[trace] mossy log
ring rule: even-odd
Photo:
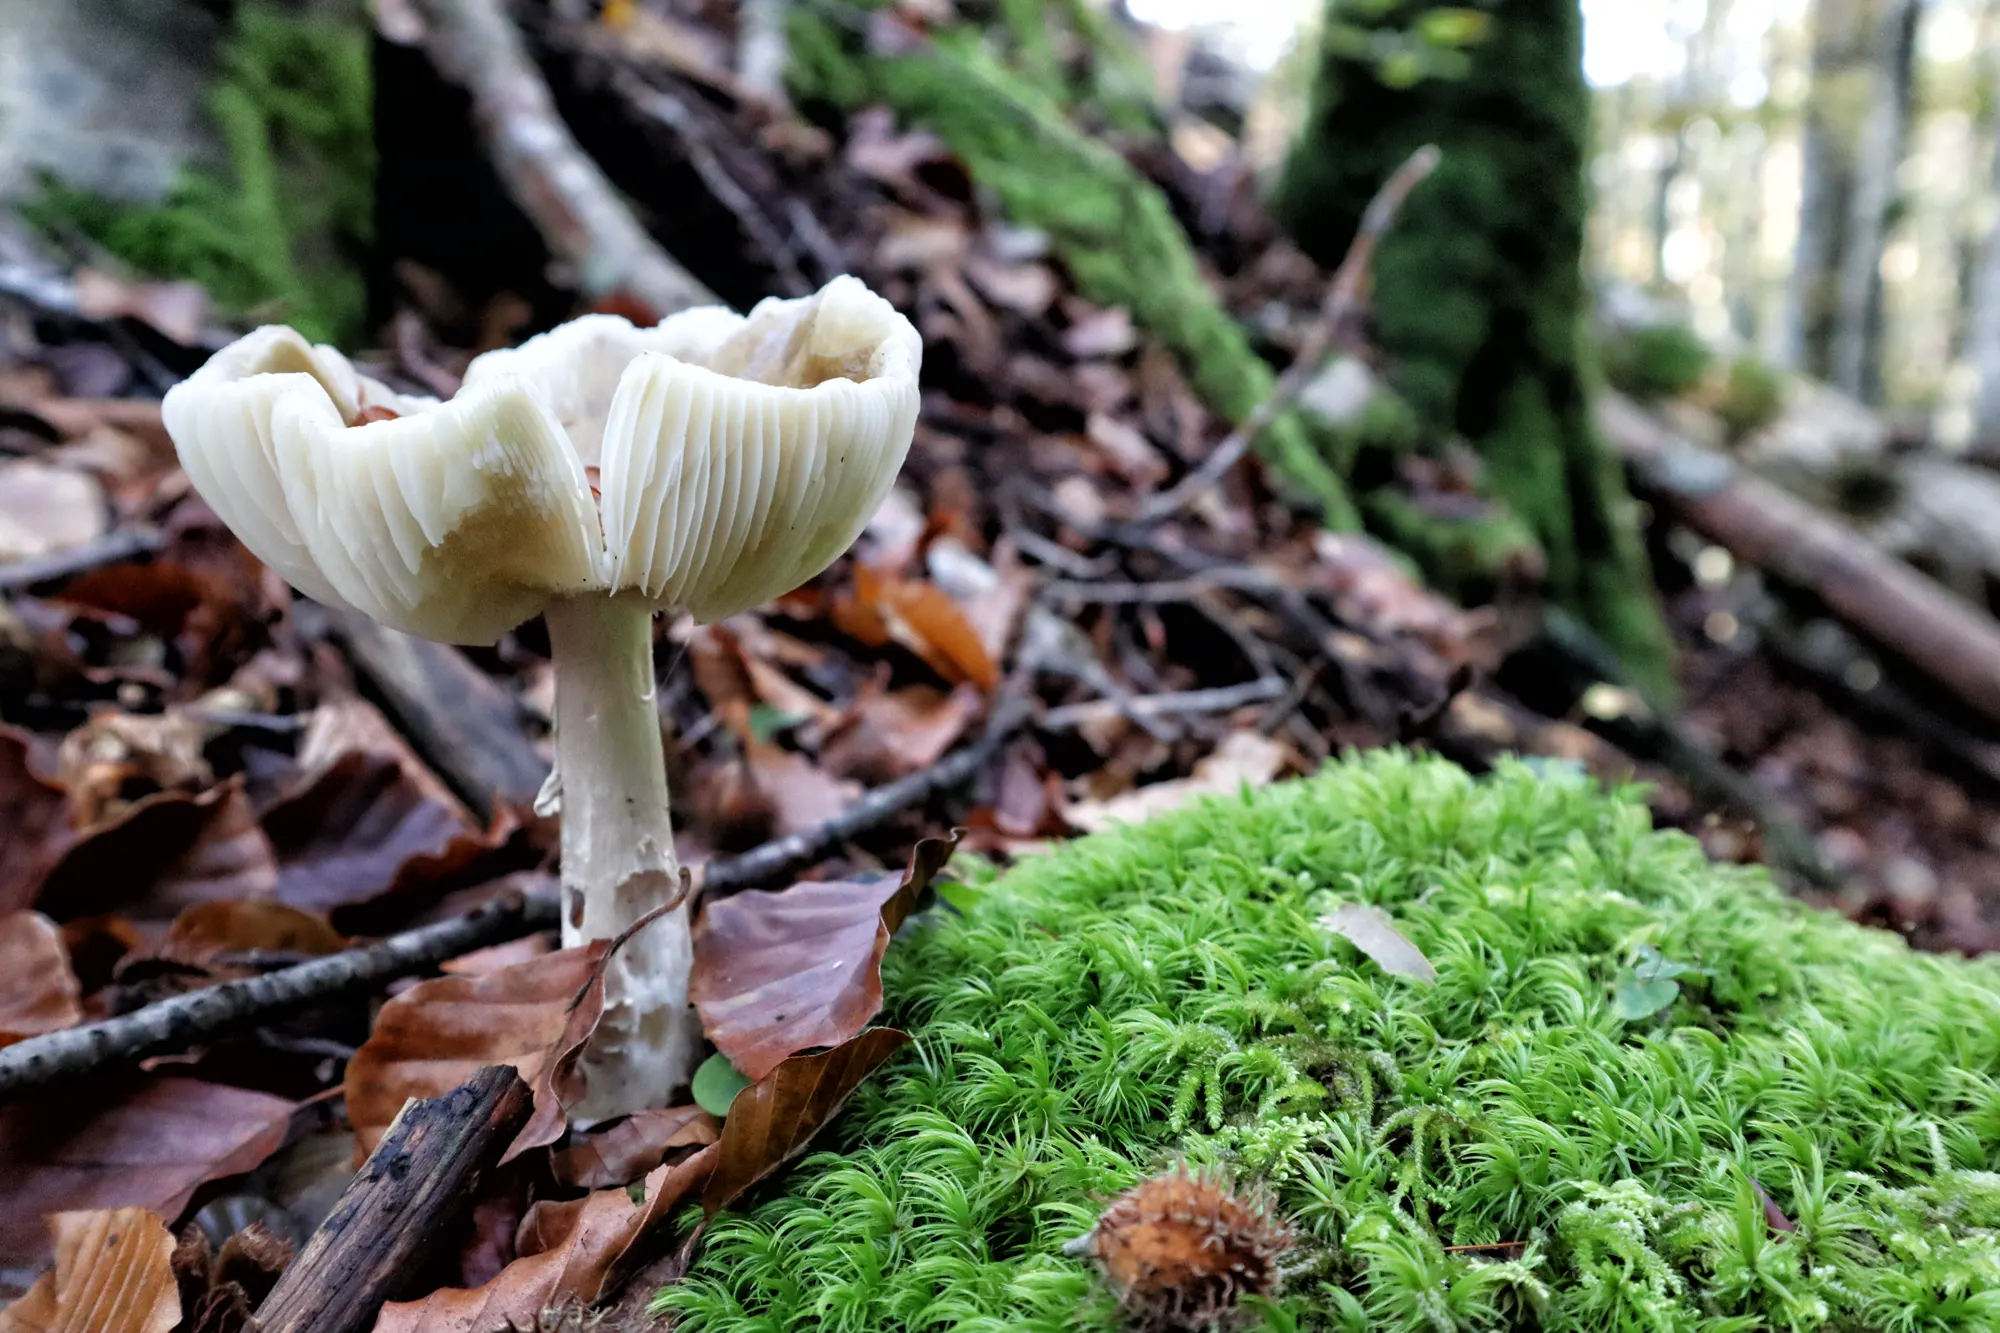
[[[1555,766],[1514,764],[1479,782],[1448,763],[1380,751],[1318,775],[1067,844],[912,920],[886,956],[887,1018],[917,1037],[856,1096],[823,1145],[750,1210],[716,1216],[687,1280],[660,1293],[682,1333],[814,1328],[1110,1333],[1127,1325],[1090,1263],[1068,1251],[1111,1196],[1182,1158],[1268,1189],[1294,1234],[1286,1285],[1248,1328],[1670,1333],[1762,1328],[1991,1330],[2000,1311],[2000,965],[1918,954],[1899,938],[1789,900],[1758,869],[1711,865],[1690,837],[1652,831],[1645,806]],[[1394,974],[1322,925],[1324,916],[1355,903],[1380,908],[1435,969],[1434,983]]]
[[[1310,254],[1330,263],[1344,251],[1374,190],[1417,145],[1435,142],[1443,151],[1442,166],[1410,203],[1376,255],[1374,298],[1376,341],[1393,362],[1392,382],[1437,434],[1464,436],[1484,459],[1487,486],[1526,521],[1545,550],[1549,588],[1613,644],[1634,676],[1660,690],[1668,686],[1668,640],[1651,588],[1632,504],[1615,458],[1593,431],[1582,332],[1585,301],[1579,263],[1587,201],[1583,172],[1590,99],[1581,71],[1582,23],[1578,0],[1494,0],[1462,27],[1459,68],[1412,81],[1398,65],[1374,63],[1379,43],[1356,35],[1416,41],[1429,32],[1426,0],[1328,0],[1318,71],[1307,120],[1274,200],[1281,217]]]
[[[1214,293],[1164,195],[1116,152],[1072,127],[1055,100],[981,48],[977,32],[943,32],[905,54],[859,55],[843,42],[839,28],[818,14],[801,11],[794,16],[792,81],[801,98],[824,98],[846,108],[877,101],[939,135],[964,162],[980,185],[993,191],[1012,222],[1045,231],[1085,297],[1102,305],[1125,307],[1141,329],[1171,351],[1206,404],[1232,424],[1242,422],[1271,391],[1275,377]],[[1319,508],[1331,528],[1354,529],[1360,523],[1342,478],[1317,445],[1312,429],[1295,414],[1287,414],[1266,430],[1256,447],[1284,483]]]

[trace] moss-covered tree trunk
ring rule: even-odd
[[[1319,67],[1308,119],[1287,165],[1276,200],[1280,215],[1306,249],[1325,264],[1339,261],[1372,194],[1414,148],[1432,142],[1443,150],[1442,166],[1413,197],[1375,257],[1375,336],[1399,389],[1435,429],[1464,436],[1483,456],[1489,489],[1526,520],[1545,550],[1551,593],[1598,629],[1642,682],[1664,684],[1668,648],[1621,469],[1593,430],[1582,343],[1584,296],[1580,261],[1586,210],[1584,167],[1590,97],[1581,72],[1582,22],[1578,0],[1493,0],[1481,11],[1455,11],[1458,49],[1422,78],[1408,57],[1440,34],[1439,12],[1426,0],[1328,0]]]

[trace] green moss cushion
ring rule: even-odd
[[[1268,1183],[1299,1236],[1284,1292],[1248,1321],[1275,1330],[2000,1329],[2000,967],[1915,954],[1897,939],[1788,902],[1757,873],[1709,865],[1687,837],[1651,832],[1643,806],[1566,776],[1516,767],[1480,782],[1447,764],[1388,754],[1032,858],[996,881],[963,917],[937,913],[895,942],[885,971],[892,1018],[919,1036],[850,1103],[828,1143],[744,1212],[719,1217],[689,1278],[660,1297],[685,1332],[1115,1329],[1121,1316],[1092,1269],[1061,1247],[1089,1227],[1104,1199],[1180,1156]],[[1438,968],[1435,986],[1388,975],[1316,920],[1349,902],[1380,904]],[[1630,1020],[1644,946],[1695,969],[1654,990],[1664,1012]]]

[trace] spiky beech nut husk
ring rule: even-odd
[[[1228,1320],[1244,1294],[1274,1294],[1281,1278],[1279,1260],[1293,1240],[1265,1192],[1240,1190],[1218,1170],[1189,1171],[1183,1164],[1139,1184],[1109,1203],[1091,1231],[1070,1246],[1073,1252],[1089,1253],[1098,1261],[1123,1306],[1145,1329],[1198,1331]]]

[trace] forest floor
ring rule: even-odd
[[[772,606],[714,625],[661,624],[658,654],[681,858],[692,866],[734,864],[727,887],[850,880],[905,866],[919,840],[962,827],[961,848],[1001,860],[1205,793],[1307,772],[1341,750],[1399,744],[1434,749],[1477,769],[1514,753],[1649,782],[1659,822],[1689,830],[1719,859],[1760,860],[1772,812],[1789,821],[1836,881],[1794,888],[1927,948],[1980,951],[2000,946],[2000,790],[1745,634],[1717,633],[1750,573],[1699,585],[1665,531],[1652,541],[1681,649],[1682,736],[1755,786],[1754,809],[1631,728],[1629,706],[1551,658],[1527,602],[1466,611],[1427,591],[1369,539],[1328,534],[1247,463],[1173,515],[1142,520],[1139,503],[1188,471],[1228,432],[1124,311],[1082,301],[1041,237],[1005,225],[939,142],[868,112],[835,141],[788,145],[787,171],[819,180],[825,244],[914,320],[927,343],[923,412],[903,478],[850,557]],[[81,273],[9,271],[0,318],[0,1046],[289,966],[547,888],[554,839],[529,807],[547,756],[552,684],[545,637],[535,622],[465,655],[397,646],[297,598],[244,551],[191,491],[159,422],[158,395],[214,346],[198,292]],[[196,1219],[217,1241],[255,1218],[292,1243],[310,1234],[350,1175],[356,1098],[355,1057],[396,980],[243,1028],[193,1050],[19,1095],[0,1115],[0,1289],[22,1290],[50,1254],[45,1212],[127,1206]],[[1222,293],[1281,367],[1309,330],[1328,280],[1258,216],[1246,167],[1156,154],[1134,157],[1180,207]],[[519,333],[519,298],[495,297],[469,316],[433,285],[403,306],[365,367],[413,390],[448,394],[471,352],[460,331],[483,325],[490,345]],[[525,1185],[484,1195],[476,1226],[424,1261],[430,1285],[481,1288],[519,1258]],[[553,932],[522,930],[446,970],[488,979],[553,952]],[[660,1126],[647,1166],[702,1140]],[[1402,483],[1450,505],[1452,479],[1413,472]]]

